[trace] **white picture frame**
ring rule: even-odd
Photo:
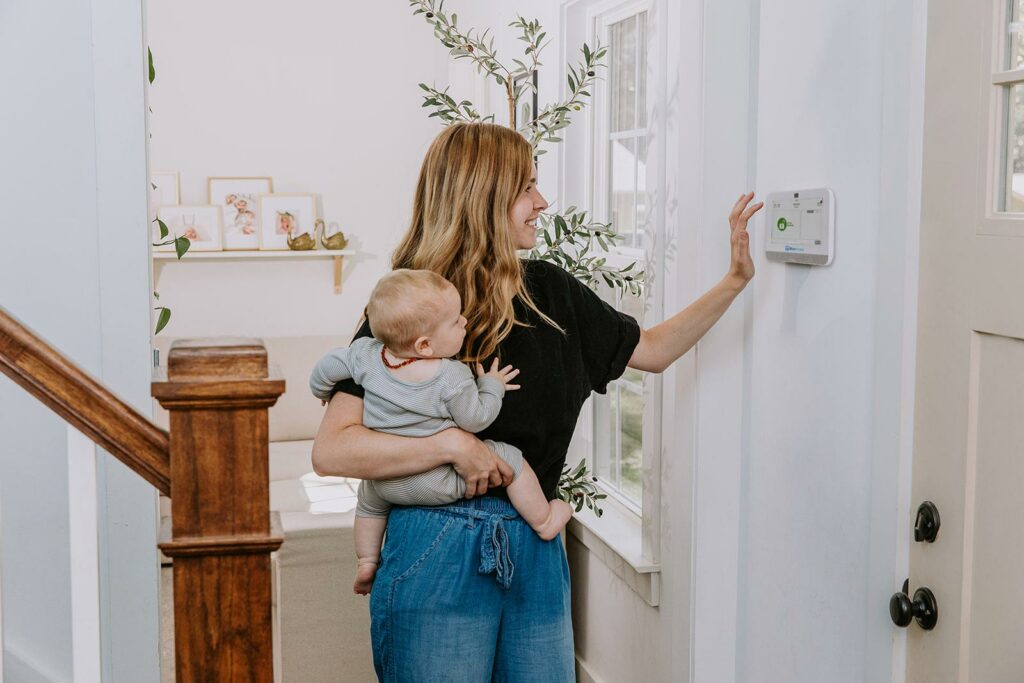
[[[158,171],[152,173],[150,177],[150,192],[151,208],[156,209],[163,206],[180,205],[180,173],[176,171]]]
[[[170,233],[165,239],[154,239],[154,243],[161,242],[184,236],[191,241],[190,251],[222,251],[222,212],[220,207],[211,205],[178,205],[160,207],[157,212],[158,218],[164,222]],[[153,248],[158,251],[176,251],[173,243]],[[155,238],[159,238],[158,231]]]
[[[291,224],[291,235],[293,239],[303,234],[315,235],[315,223],[318,217],[316,207],[316,195],[309,193],[295,193],[291,194],[269,194],[260,196],[260,250],[288,250],[288,245],[286,229]]]
[[[272,179],[268,177],[208,177],[208,204],[221,207],[222,213],[223,250],[258,250],[260,246],[259,198],[263,195],[272,193]]]

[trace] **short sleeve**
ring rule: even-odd
[[[364,397],[364,389],[352,379],[345,379],[335,385],[331,393],[331,396],[339,392],[346,393],[361,399]],[[371,328],[367,319],[365,319],[354,336],[353,341],[357,339],[372,336]]]
[[[639,324],[633,317],[619,311],[604,301],[593,291],[566,272],[566,278],[569,282],[570,298],[576,323],[582,358],[592,390],[598,393],[606,393],[608,383],[622,375],[639,341],[641,332]]]

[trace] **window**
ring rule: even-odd
[[[1010,0],[1008,11],[1008,38],[1001,68],[993,77],[993,83],[1002,89],[1005,102],[1004,119],[1002,190],[998,199],[998,209],[1005,212],[1024,213],[1024,0]]]
[[[596,96],[594,136],[594,209],[596,214],[611,222],[614,229],[623,239],[608,260],[614,266],[636,261],[650,273],[646,263],[655,241],[651,230],[647,179],[648,125],[648,12],[644,4],[634,5],[597,19],[599,38],[608,48],[607,74]],[[610,384],[606,396],[595,396],[592,469],[602,488],[635,512],[641,512],[643,505],[642,471],[644,459],[643,423],[651,408],[645,400],[645,373],[628,368],[623,376]],[[599,292],[607,301],[644,324],[647,299],[605,287]]]

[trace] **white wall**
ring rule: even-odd
[[[596,680],[807,681],[899,680],[900,636],[887,620],[886,603],[905,573],[910,412],[907,386],[912,386],[916,223],[923,41],[921,3],[784,0],[709,2],[666,3],[669,46],[666,97],[659,104],[668,121],[669,160],[666,215],[675,250],[666,279],[666,312],[677,309],[721,278],[728,261],[726,214],[739,193],[830,186],[837,196],[837,256],[831,268],[811,268],[767,263],[763,256],[763,218],[754,222],[752,244],[759,273],[749,288],[699,346],[666,375],[667,418],[662,470],[662,604],[650,609],[581,545],[570,546],[576,571],[577,651]],[[586,2],[570,3],[566,20],[579,22]],[[582,194],[580,178],[567,172],[568,188]]]
[[[900,540],[905,548],[907,518],[897,516],[901,482],[901,437],[911,422],[901,385],[913,370],[913,355],[902,356],[907,336],[913,335],[914,305],[903,296],[914,273],[915,251],[906,252],[908,237],[916,234],[916,181],[920,176],[920,102],[914,100],[922,72],[914,72],[922,46],[913,9],[890,1],[821,3],[791,0],[761,3],[759,21],[756,184],[760,192],[824,185],[834,189],[837,203],[836,258],[828,269],[762,263],[751,293],[753,312],[748,354],[750,388],[746,395],[741,506],[737,681],[761,680],[765,671],[784,672],[788,681],[817,681],[826,669],[834,681],[884,680],[888,675],[893,628],[886,616],[887,599],[903,580],[895,574]]]
[[[413,16],[405,2],[343,3],[309,0],[287,3],[150,0],[148,8],[148,30],[158,75],[151,91],[151,161],[153,169],[181,171],[183,203],[207,203],[207,176],[271,175],[275,192],[312,192],[320,195],[321,216],[339,223],[359,255],[346,258],[343,295],[333,294],[331,261],[271,262],[180,262],[163,266],[158,285],[162,302],[174,311],[166,336],[336,334],[348,340],[375,281],[389,269],[390,253],[408,226],[416,177],[425,151],[441,126],[421,109],[419,82],[445,84],[448,76],[446,53],[422,18]]]
[[[91,3],[36,3],[18,0],[4,4],[0,21],[0,86],[5,94],[0,109],[0,199],[5,207],[5,246],[0,252],[0,304],[136,406],[148,406],[148,339],[150,319],[146,202],[143,7],[137,0],[101,0]],[[16,681],[95,679],[97,671],[74,670],[75,662],[102,662],[106,679],[158,681],[154,490],[104,454],[96,456],[96,490],[70,490],[67,428],[59,418],[6,379],[0,379],[0,496],[2,501],[3,661],[8,679]],[[72,605],[91,604],[73,593],[71,540],[97,546],[97,539],[69,539],[69,493],[96,506],[99,557],[84,558],[100,566],[99,584],[80,588],[91,594],[92,614],[73,613]],[[102,652],[83,657],[80,648],[97,644],[76,639],[78,618],[102,628]]]

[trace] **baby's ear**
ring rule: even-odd
[[[430,338],[425,336],[417,338],[413,345],[413,348],[417,355],[421,356],[430,357],[434,355]]]

